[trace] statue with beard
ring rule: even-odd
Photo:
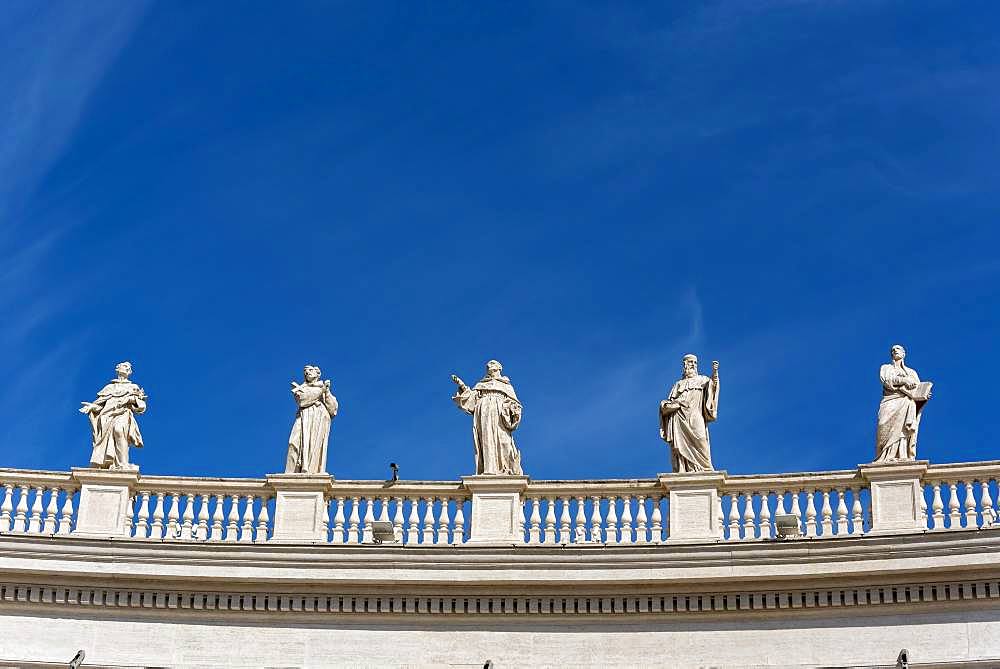
[[[461,410],[473,416],[473,434],[477,474],[496,475],[523,475],[519,452],[514,443],[512,434],[519,424],[522,416],[522,407],[508,377],[501,375],[503,365],[494,359],[486,363],[486,375],[471,389],[459,377],[451,375],[458,388],[452,399]]]
[[[673,471],[678,473],[714,470],[711,459],[708,423],[716,421],[719,389],[718,361],[713,361],[712,378],[698,374],[697,357],[691,353],[682,358],[682,378],[673,385],[666,399],[660,402],[659,417],[661,438],[670,445]]]

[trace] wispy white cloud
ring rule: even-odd
[[[55,348],[39,351],[32,345],[36,334],[54,323],[86,283],[81,276],[72,281],[50,281],[54,254],[80,220],[67,219],[38,221],[27,218],[40,207],[32,206],[42,181],[69,146],[92,96],[144,13],[146,2],[116,2],[79,2],[24,3],[6,7],[0,18],[0,134],[0,307],[5,312],[0,337],[5,354],[0,369],[6,381],[0,400],[5,449],[16,443],[20,457],[9,463],[40,464],[35,459],[50,439],[53,407],[72,408],[71,391],[86,334],[80,332],[62,333]],[[45,400],[23,389],[37,386],[43,379],[47,389]]]

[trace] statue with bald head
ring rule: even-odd
[[[458,389],[452,399],[461,410],[473,417],[474,448],[477,474],[496,475],[523,475],[520,453],[515,445],[512,434],[519,424],[522,416],[522,407],[508,377],[502,375],[502,366],[499,361],[491,360],[486,363],[486,375],[471,389],[456,374],[451,377]]]
[[[673,385],[666,399],[659,403],[660,437],[670,445],[673,471],[680,473],[714,470],[711,458],[708,424],[717,418],[719,388],[718,361],[713,361],[711,378],[698,373],[698,358],[691,353],[682,358],[682,378]]]

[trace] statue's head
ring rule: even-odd
[[[905,357],[906,353],[905,349],[902,345],[896,344],[890,348],[890,356],[893,361],[902,361]]]
[[[501,374],[503,368],[501,363],[496,360],[491,360],[486,363],[486,372],[488,377],[494,378],[498,378]]]
[[[121,378],[128,379],[133,371],[131,363],[127,361],[124,361],[117,364],[115,368],[116,374]]]
[[[305,381],[309,383],[317,381],[321,378],[321,370],[318,366],[312,365],[306,365],[303,369],[303,376]]]
[[[698,359],[694,354],[687,354],[682,359],[682,372],[684,379],[698,375],[698,365],[697,367]]]

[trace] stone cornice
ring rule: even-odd
[[[72,582],[197,584],[202,587],[225,588],[250,584],[267,588],[358,587],[384,590],[430,586],[451,590],[502,589],[513,592],[542,587],[555,591],[585,587],[619,592],[668,587],[677,591],[706,591],[750,583],[766,588],[805,582],[816,584],[924,582],[953,578],[1000,578],[1000,531],[952,531],[948,532],[833,539],[652,546],[568,546],[456,547],[344,546],[289,544],[247,545],[44,537],[0,536],[0,578],[49,582]]]

